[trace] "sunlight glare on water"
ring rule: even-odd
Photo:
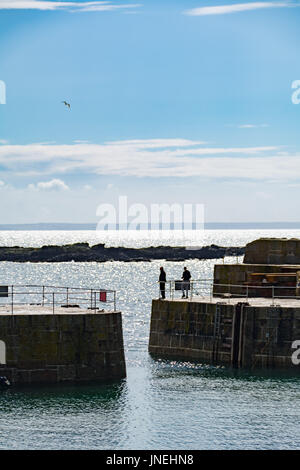
[[[123,313],[123,326],[127,371],[127,378],[119,383],[107,385],[71,385],[13,388],[0,394],[0,449],[235,449],[295,449],[300,447],[299,419],[300,415],[300,379],[287,374],[239,371],[189,362],[154,360],[147,353],[152,299],[158,297],[157,280],[161,263],[165,268],[169,279],[181,277],[183,262],[154,261],[134,263],[111,262],[103,263],[1,263],[0,284],[46,284],[117,289],[117,306]],[[211,278],[216,260],[189,260],[187,264],[194,278]],[[48,233],[47,242],[57,239],[57,234]],[[80,241],[72,232],[73,241]]]
[[[204,246],[214,244],[221,246],[243,246],[247,243],[255,239],[263,237],[277,237],[298,238],[300,235],[300,230],[290,229],[266,229],[244,230],[228,230],[187,230],[183,231],[175,230],[163,230],[119,231],[114,230],[108,231],[84,230],[73,231],[67,230],[35,231],[0,231],[0,246],[13,246],[36,247],[53,244],[58,245],[86,242],[92,245],[100,243],[104,243],[108,246],[124,246],[138,248],[150,246],[168,245],[169,246]]]

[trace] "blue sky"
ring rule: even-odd
[[[300,136],[300,105],[292,104],[292,83],[300,78],[300,1],[273,1],[133,0],[99,2],[72,1],[0,0],[0,78],[6,85],[6,104],[0,105],[0,169],[1,223],[68,222],[96,222],[96,207],[102,203],[117,203],[119,195],[126,195],[131,203],[204,203],[206,221],[232,222],[259,221],[299,221]],[[71,102],[70,110],[62,104],[62,99]]]

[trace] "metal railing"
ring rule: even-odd
[[[68,287],[41,285],[19,285],[0,285],[0,307],[8,307],[12,315],[17,306],[32,306],[51,307],[53,315],[56,312],[58,307],[71,308],[83,308],[96,312],[103,308],[103,304],[111,304],[114,312],[116,309],[116,290],[107,289],[76,287]]]
[[[234,263],[237,264],[243,264],[244,256],[245,255],[227,255],[222,258],[217,258],[217,263],[215,264],[232,264],[232,258],[234,258],[236,262]]]
[[[192,300],[193,296],[202,297],[212,296],[213,279],[204,279],[200,280],[190,280],[188,289],[190,292],[189,298]],[[175,292],[178,291],[182,292],[182,284],[186,281],[178,280],[168,280],[170,281],[162,282],[158,281],[159,287],[159,294],[161,294],[161,284],[165,284],[165,293],[167,297],[173,300],[175,297]]]
[[[199,280],[190,280],[188,290],[188,299],[191,300],[196,297],[201,298],[209,298],[211,302],[213,297],[220,297],[229,303],[232,298],[242,298],[247,300],[257,298],[263,298],[270,299],[272,305],[274,305],[276,299],[296,299],[300,300],[300,286],[263,285],[237,284],[228,284],[214,283],[212,279],[203,279]],[[176,298],[176,291],[183,293],[182,286],[184,281],[178,280],[170,280],[165,282],[165,292],[166,298],[173,300]],[[159,282],[159,295],[161,295],[161,282]]]

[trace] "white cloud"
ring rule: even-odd
[[[64,190],[69,190],[69,188],[62,180],[58,179],[52,179],[52,180],[45,182],[39,182],[36,184],[30,184],[28,185],[28,189],[32,190],[43,191],[53,191],[61,190],[66,191]]]
[[[124,9],[129,9],[139,7],[142,5],[138,4],[123,4],[119,5],[115,4],[111,4],[111,2],[90,2],[85,5],[83,3],[81,7],[80,6],[80,11],[92,12],[93,11],[108,11]]]
[[[101,144],[43,145],[39,144],[19,145],[6,145],[0,146],[0,164],[3,169],[2,174],[6,171],[13,172],[15,176],[28,177],[32,175],[53,175],[54,178],[63,173],[133,176],[140,177],[186,177],[244,179],[264,180],[289,179],[293,180],[300,177],[300,160],[299,155],[287,155],[283,157],[278,153],[284,149],[275,146],[241,147],[212,147],[204,146],[198,141],[193,141],[182,139],[147,139],[149,140],[118,141]],[[32,186],[37,189],[68,189],[63,181],[55,179],[50,181]]]
[[[260,199],[267,200],[272,198],[272,195],[264,191],[258,191],[254,194]]]
[[[184,139],[176,138],[178,139],[138,139],[132,140],[114,141],[110,141],[106,143],[109,145],[113,145],[118,146],[140,148],[152,148],[175,147],[186,147],[200,145],[207,143],[203,141],[195,141]]]
[[[270,126],[267,124],[242,124],[237,127],[243,129],[254,128],[265,128]]]
[[[28,0],[0,0],[0,9],[6,9],[10,10],[14,9],[31,10],[41,10],[46,11],[63,10],[65,9],[71,11],[111,11],[115,10],[135,8],[141,6],[140,4],[117,4],[111,1],[74,2],[70,1],[29,0]]]
[[[0,180],[0,190],[9,190],[14,188],[9,184],[6,183],[2,180]]]
[[[280,2],[269,1],[271,2],[254,2],[235,4],[215,6],[203,7],[194,8],[189,10],[184,11],[184,14],[192,16],[197,16],[216,15],[247,11],[260,9],[273,8],[280,8],[284,7],[295,6],[295,4],[288,1]]]

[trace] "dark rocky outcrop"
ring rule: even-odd
[[[0,247],[0,261],[27,262],[67,262],[71,261],[80,262],[131,261],[148,261],[162,259],[170,261],[182,261],[190,259],[218,259],[227,256],[244,255],[244,247],[220,247],[215,245],[193,248],[163,246],[142,248],[110,247],[106,248],[104,244],[100,244],[90,247],[88,243],[77,243],[75,244],[59,246],[55,245],[48,246],[44,246],[40,248],[22,247]]]

